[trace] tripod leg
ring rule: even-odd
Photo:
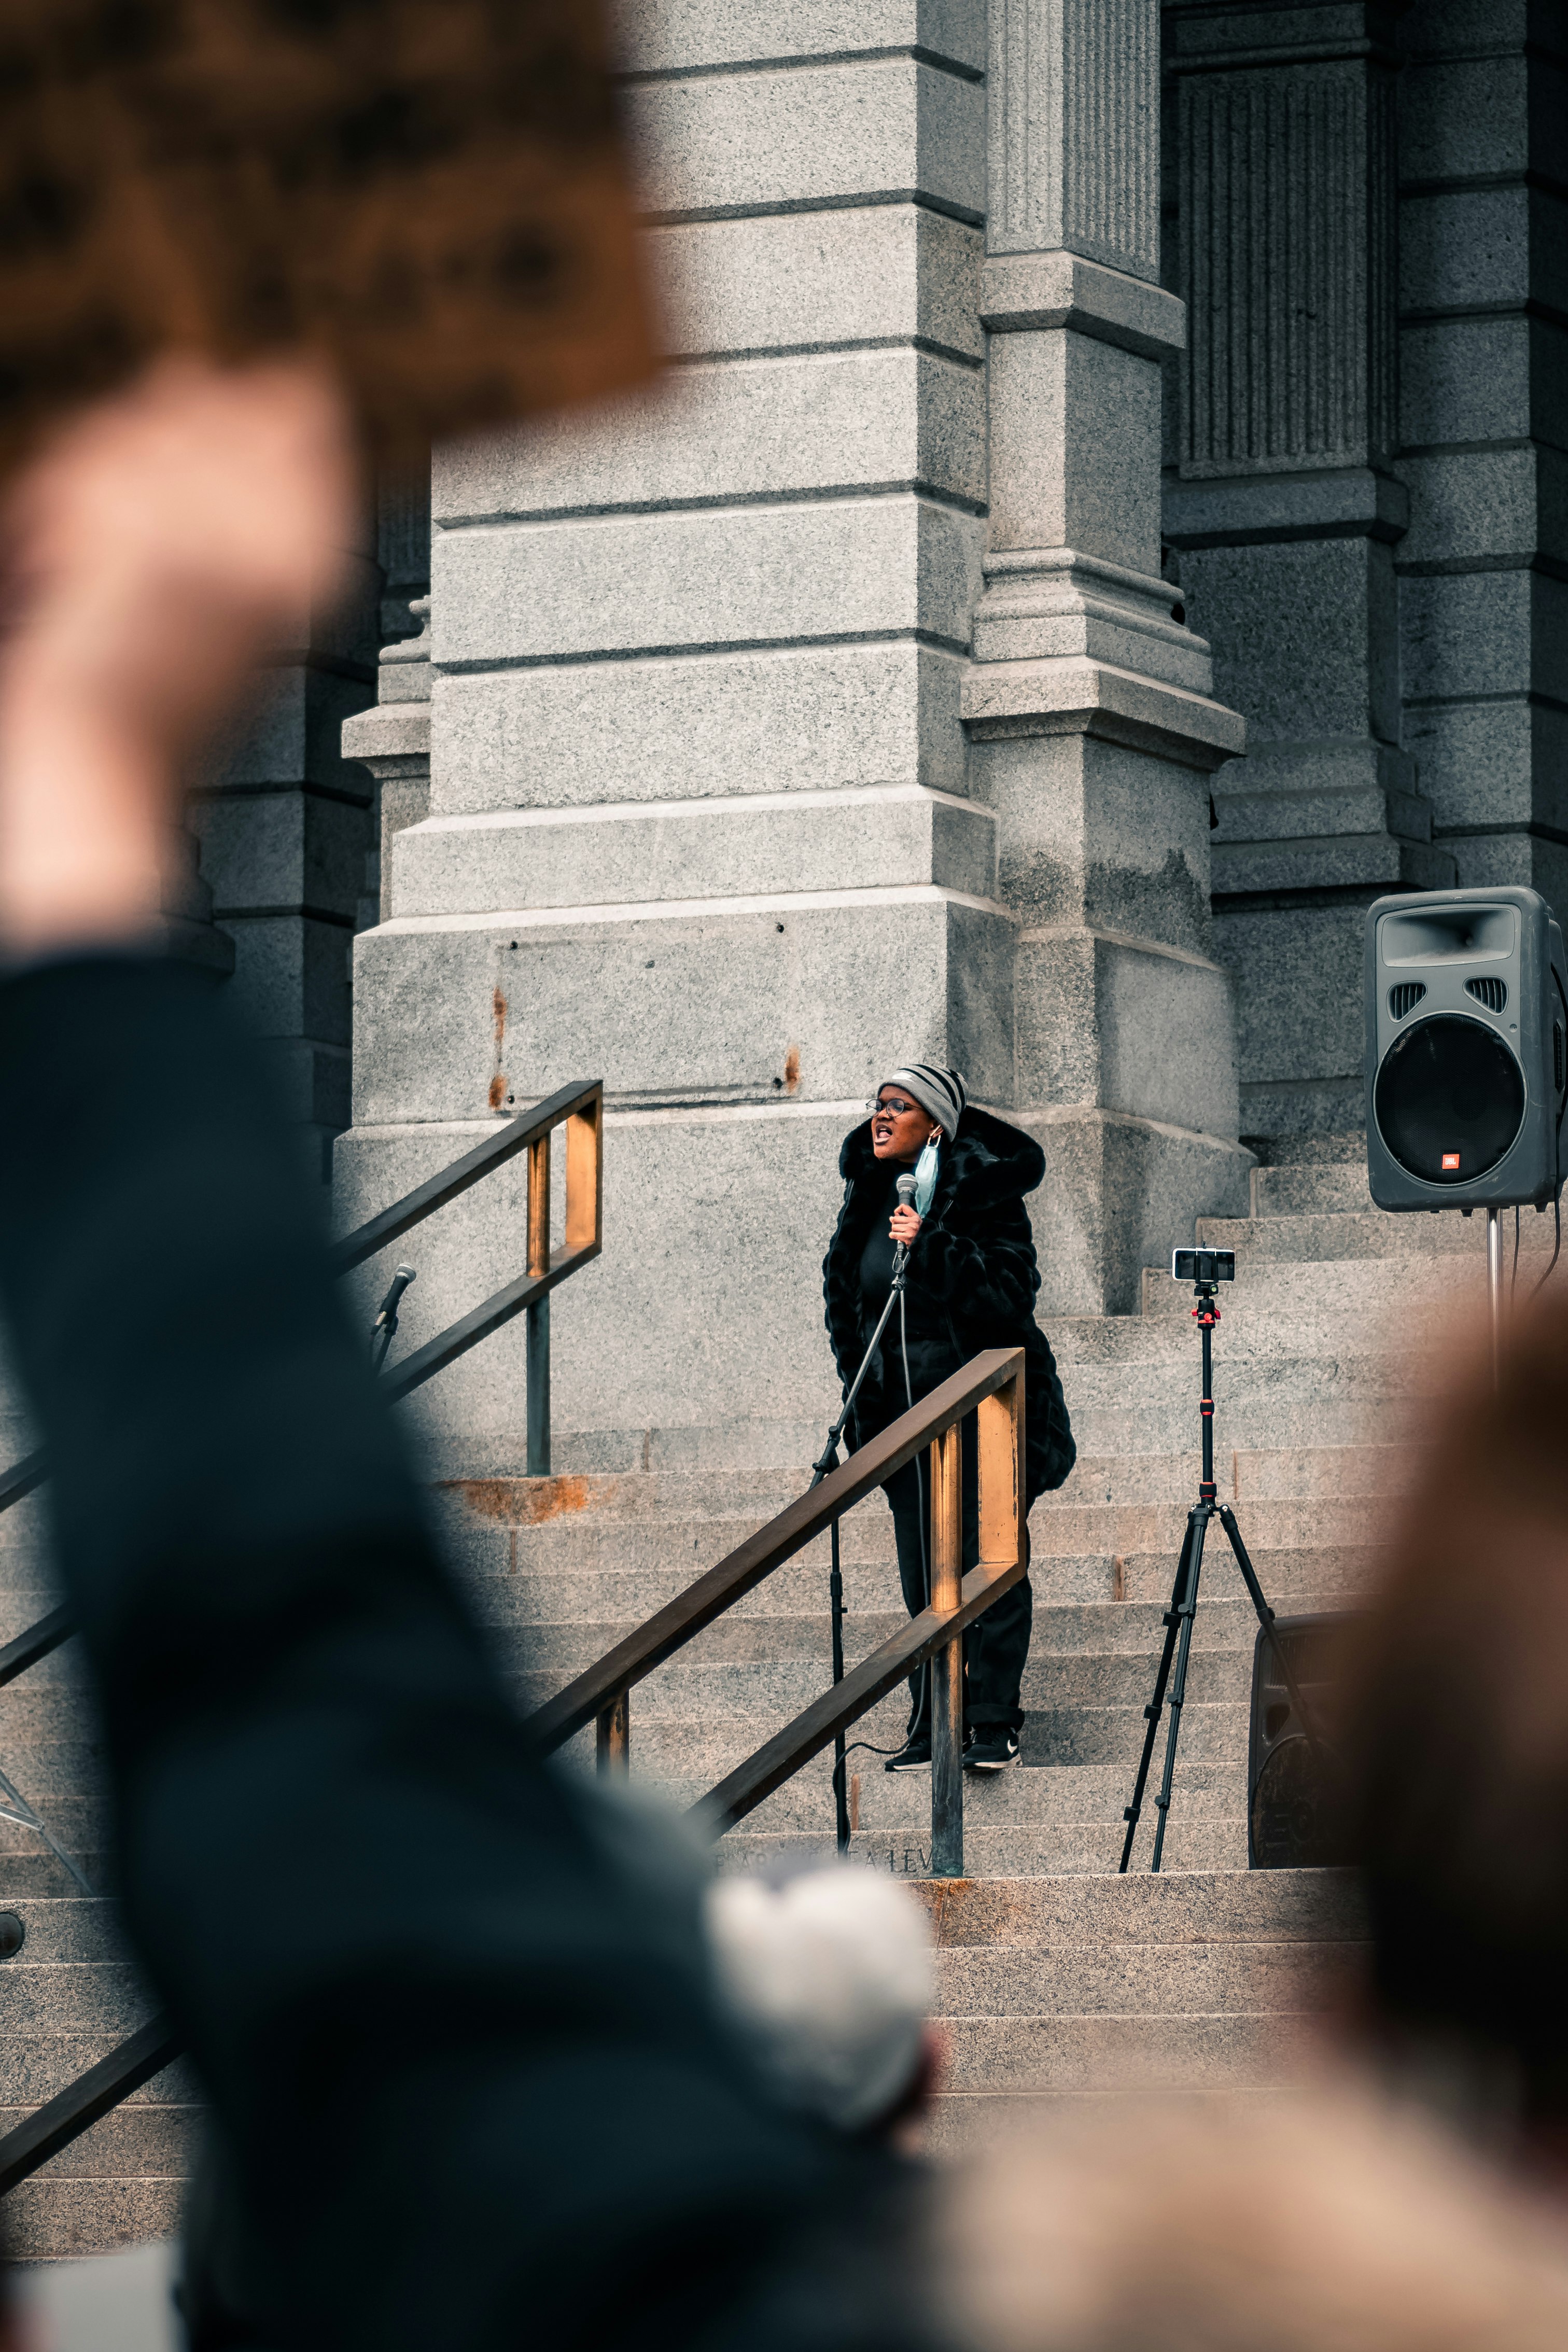
[[[832,1677],[835,1685],[842,1681],[844,1671],[843,1627],[843,1586],[840,1554],[840,1523],[836,1517],[831,1523],[830,1598]],[[838,1853],[847,1854],[851,1842],[846,1772],[846,1747],[844,1732],[840,1730],[834,1740],[834,1778],[837,1843]]]
[[[1274,1612],[1268,1604],[1247,1553],[1232,1507],[1222,1504],[1218,1511],[1261,1628],[1266,1631],[1296,1717],[1300,1723],[1313,1760],[1320,1768],[1332,1770],[1331,1760],[1324,1756],[1312,1718],[1306,1706],[1284,1643],[1276,1631]]]
[[[1175,1574],[1170,1605],[1164,1615],[1165,1638],[1152,1700],[1144,1710],[1146,1727],[1131,1803],[1123,1811],[1127,1827],[1118,1872],[1124,1874],[1128,1872],[1171,1667],[1179,1623],[1178,1611],[1185,1586],[1195,1513],[1190,1515]]]
[[[1193,1628],[1194,1622],[1205,1532],[1214,1506],[1205,1501],[1194,1508],[1189,1524],[1189,1574],[1177,1611],[1179,1628],[1175,1665],[1169,1703],[1170,1716],[1160,1793],[1155,1800],[1158,1816],[1150,1869],[1160,1871],[1184,1706]]]

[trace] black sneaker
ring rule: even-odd
[[[929,1734],[910,1738],[904,1748],[895,1755],[886,1759],[884,1769],[888,1773],[929,1769],[931,1762],[931,1748]]]
[[[995,1771],[1016,1764],[1019,1761],[1019,1743],[1017,1732],[1007,1724],[986,1724],[972,1727],[966,1742],[963,1758],[964,1769],[984,1771]]]

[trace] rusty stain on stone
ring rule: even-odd
[[[799,1047],[792,1043],[786,1049],[784,1073],[785,1092],[792,1094],[799,1087],[801,1070],[801,1060]]]
[[[506,1095],[506,1079],[501,1065],[508,1010],[508,999],[498,983],[492,991],[492,1010],[496,1058],[496,1066],[488,1091],[489,1105],[492,1111],[499,1111],[502,1107]]]
[[[443,1490],[457,1497],[478,1517],[513,1527],[535,1525],[587,1508],[594,1500],[605,1499],[615,1482],[581,1475],[565,1475],[539,1479],[508,1478],[468,1479],[442,1482]]]

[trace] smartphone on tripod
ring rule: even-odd
[[[1231,1250],[1178,1249],[1172,1251],[1172,1278],[1178,1283],[1206,1286],[1235,1279],[1235,1252]]]

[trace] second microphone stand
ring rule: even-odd
[[[858,1394],[878,1349],[886,1326],[905,1288],[908,1244],[900,1242],[895,1247],[889,1295],[858,1370],[845,1396],[839,1414],[829,1430],[823,1452],[813,1465],[812,1490],[838,1466],[838,1449]],[[833,1518],[830,1529],[830,1612],[833,1683],[840,1683],[844,1673],[843,1627],[844,1603],[838,1518]],[[843,1730],[837,1732],[834,1745],[837,1846],[840,1854],[848,1852],[851,1835],[845,1764],[846,1747]],[[901,1206],[910,1205],[915,1189],[913,1177],[900,1179],[897,1187]]]

